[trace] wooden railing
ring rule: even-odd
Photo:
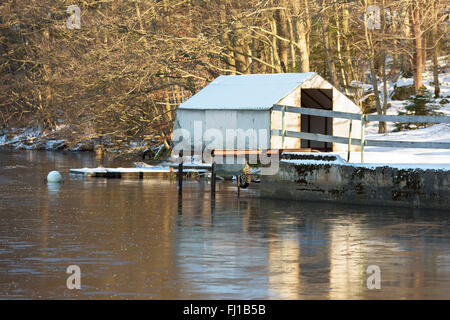
[[[408,123],[412,122],[419,123],[450,123],[450,117],[444,116],[407,116],[385,115],[363,115],[354,113],[342,112],[328,110],[308,108],[292,106],[278,105],[273,105],[273,110],[282,112],[282,130],[271,130],[272,135],[282,136],[282,147],[284,147],[284,138],[286,137],[317,141],[323,142],[348,144],[348,157],[349,159],[351,145],[361,145],[361,162],[364,162],[364,146],[408,148],[421,148],[444,149],[450,149],[450,143],[446,142],[426,142],[404,141],[382,140],[365,140],[364,135],[365,123],[368,121],[374,121],[393,122]],[[346,119],[350,119],[349,133],[348,137],[333,136],[315,133],[298,132],[285,130],[285,123],[284,118],[286,112],[323,117]],[[352,120],[361,120],[361,139],[355,139],[351,137],[352,127]]]

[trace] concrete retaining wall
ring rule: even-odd
[[[407,168],[407,166],[389,166],[348,164],[337,156],[317,155],[298,155],[292,154],[282,157],[286,159],[280,161],[280,166],[278,174],[271,176],[262,176],[262,181],[260,188],[262,197],[308,201],[321,201],[338,202],[367,205],[396,206],[450,210],[450,175],[448,170]]]

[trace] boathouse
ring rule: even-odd
[[[302,73],[262,74],[220,76],[178,107],[174,125],[174,129],[184,129],[188,132],[191,145],[199,146],[217,149],[254,149],[256,144],[256,149],[283,149],[311,148],[321,151],[347,151],[347,145],[288,137],[284,137],[283,142],[281,136],[273,133],[283,128],[282,111],[274,109],[273,105],[282,105],[357,113],[361,113],[360,108],[323,78],[315,72]],[[294,131],[348,137],[350,120],[316,116],[284,112],[284,127],[286,131]],[[352,138],[360,138],[360,121],[353,120]],[[246,136],[244,144],[239,140],[244,132],[248,133],[252,131],[256,134]],[[211,133],[220,133],[224,139],[211,139]],[[352,146],[354,151],[359,147]],[[233,131],[238,133],[233,135]]]

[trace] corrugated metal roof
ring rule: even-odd
[[[271,74],[260,74],[225,76],[220,76],[179,106],[180,109],[198,109],[202,110],[209,109],[252,110],[265,110],[269,109],[306,80],[315,75],[314,71],[309,73],[293,73]]]

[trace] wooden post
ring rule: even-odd
[[[284,148],[285,132],[285,114],[286,106],[282,106],[282,144],[281,144],[283,149]]]
[[[306,115],[307,119],[308,119],[307,124],[308,122],[308,127],[307,132],[311,132],[311,117],[310,115]],[[311,148],[311,140],[307,140],[308,142],[308,148]]]
[[[183,152],[181,149],[179,153],[180,160],[178,168],[178,177],[179,195],[183,194],[182,193],[182,189],[183,175]]]
[[[178,199],[178,214],[181,215],[182,215],[182,198],[181,194],[179,194]]]
[[[365,141],[364,137],[365,121],[365,115],[362,115],[361,120],[361,163],[365,162],[364,161],[364,149]]]
[[[211,168],[211,197],[212,199],[215,198],[216,181],[216,177],[215,168],[214,157],[213,160]]]
[[[239,199],[240,196],[240,175],[237,175],[237,188],[238,192],[237,193]]]
[[[350,119],[349,130],[348,147],[348,151],[347,162],[351,161],[350,160],[351,146],[351,142],[352,126],[352,119]]]

